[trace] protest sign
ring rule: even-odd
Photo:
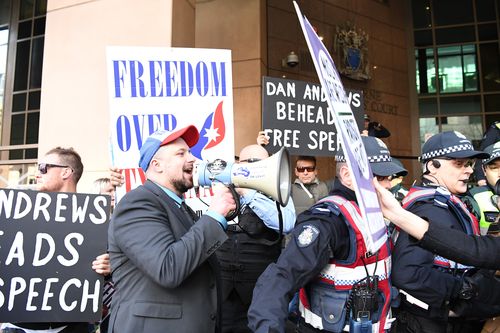
[[[295,0],[294,5],[320,81],[328,96],[327,101],[330,108],[334,110],[335,124],[341,140],[348,165],[353,175],[354,189],[360,210],[365,222],[365,226],[358,226],[366,242],[369,251],[375,253],[387,240],[387,233],[385,223],[379,205],[377,196],[372,183],[372,174],[364,146],[345,91],[338,72],[332,59],[326,48],[318,37],[310,23],[302,14]]]
[[[232,85],[231,50],[176,48],[135,47],[107,47],[107,59],[108,81],[111,127],[110,147],[113,165],[124,170],[125,185],[117,189],[117,201],[127,192],[143,183],[146,178],[142,169],[138,167],[140,148],[149,135],[159,129],[174,131],[189,125],[195,125],[200,132],[200,141],[190,150],[197,159],[212,161],[216,159],[234,160],[233,92]],[[210,191],[201,190],[201,194],[191,191],[186,194],[188,199],[201,196],[205,199],[210,199]],[[188,200],[192,208],[198,202]]]
[[[100,320],[103,277],[92,270],[92,262],[97,256],[106,252],[108,223],[110,210],[110,196],[70,193],[55,193],[2,189],[0,193],[0,322],[94,322]]]
[[[263,77],[262,106],[262,119],[263,129],[269,137],[269,143],[266,148],[273,154],[283,147],[289,149],[290,154],[297,155],[331,156],[338,148],[337,131],[334,124],[334,115],[327,103],[327,97],[320,85],[308,82],[268,77]],[[354,113],[358,126],[363,126],[363,91],[349,90],[348,95],[349,102]]]

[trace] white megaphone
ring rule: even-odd
[[[212,182],[219,182],[227,185],[232,184],[236,187],[255,189],[271,197],[283,206],[287,204],[290,196],[291,186],[290,158],[287,150],[283,147],[279,152],[267,158],[257,162],[251,163],[243,163],[227,162],[218,158],[212,162],[202,162],[198,165],[197,174],[194,178],[195,186],[211,187]]]

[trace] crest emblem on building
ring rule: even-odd
[[[368,57],[368,45],[367,45],[369,37],[367,33],[360,29],[357,29],[353,23],[349,21],[342,25],[336,27],[336,31],[334,47],[335,52],[339,55],[340,59],[339,66],[339,72],[349,78],[362,81],[371,79]]]

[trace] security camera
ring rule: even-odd
[[[289,67],[294,67],[298,65],[299,63],[299,58],[297,54],[294,53],[296,52],[291,51],[283,61],[284,64]]]

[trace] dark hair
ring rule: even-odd
[[[309,161],[314,163],[314,166],[316,166],[316,158],[314,156],[310,156],[302,155],[297,157],[297,163],[300,160],[305,161]]]
[[[48,151],[45,155],[55,154],[60,157],[62,163],[69,166],[73,171],[72,177],[77,184],[82,175],[84,166],[83,166],[80,155],[72,148],[67,148],[57,147]]]

